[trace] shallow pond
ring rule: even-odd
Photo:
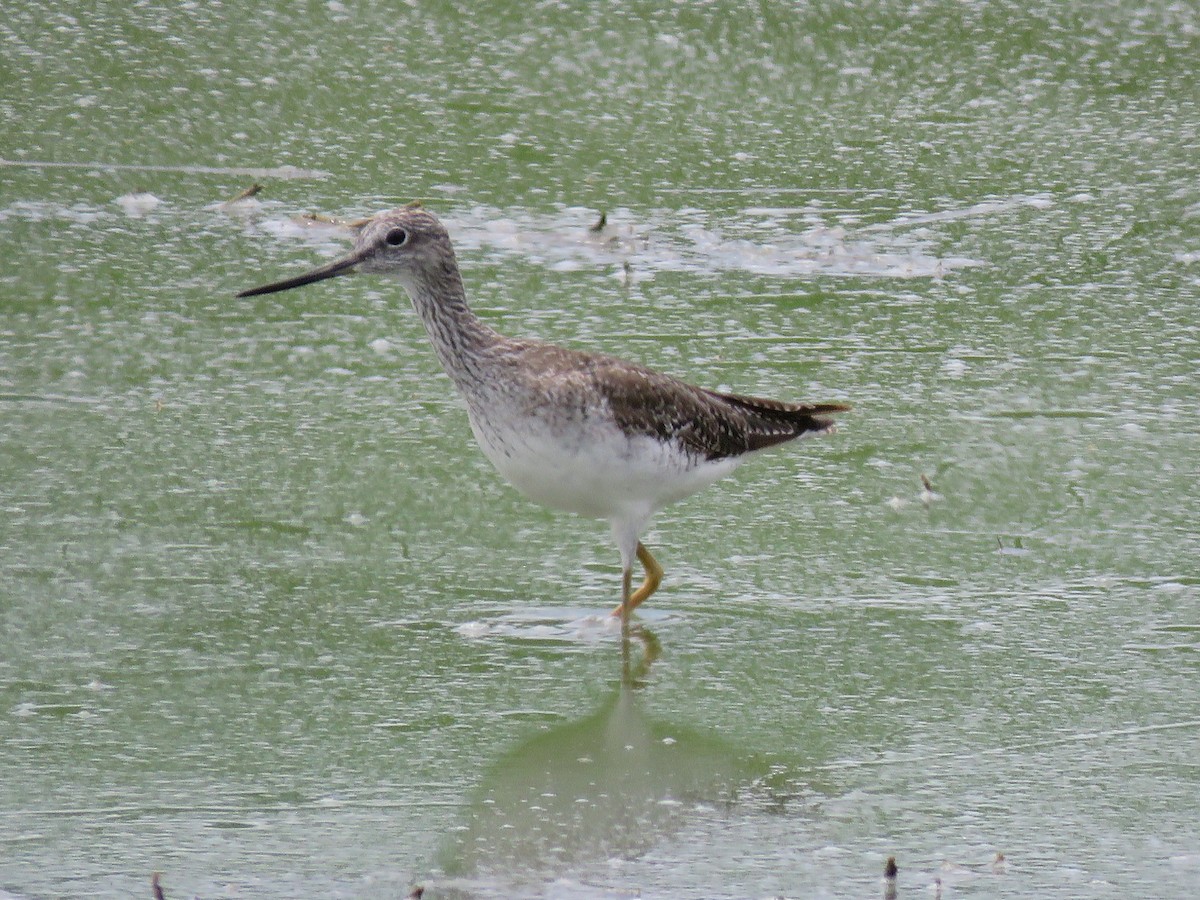
[[[1200,17],[1186,4],[1060,4],[1038,13],[1010,3],[706,6],[423,3],[367,9],[331,4],[109,9],[78,16],[23,2],[5,8],[0,111],[0,661],[0,896],[149,897],[152,871],[169,897],[400,897],[420,883],[429,897],[858,897],[882,895],[885,859],[897,858],[899,896],[1192,897],[1200,870],[1200,579],[1197,534],[1200,200],[1196,169]],[[853,403],[837,434],[778,450],[660,516],[647,538],[667,578],[638,621],[634,686],[622,688],[619,636],[605,616],[620,588],[606,525],[540,510],[503,484],[474,445],[463,410],[398,287],[365,277],[241,301],[234,292],[311,266],[346,248],[346,229],[305,215],[350,219],[420,196],[450,227],[473,304],[495,328],[632,358],[704,385],[751,394]]]

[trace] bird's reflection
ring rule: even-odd
[[[622,676],[619,688],[590,716],[539,733],[504,755],[486,774],[471,803],[464,826],[452,835],[443,855],[441,870],[450,877],[507,883],[579,875],[591,864],[638,857],[705,811],[733,801],[739,787],[752,780],[751,766],[722,738],[647,716],[643,709],[645,676],[661,649],[651,632],[634,626],[623,641]]]
[[[645,679],[652,665],[661,655],[661,643],[652,631],[640,625],[631,625],[627,617],[622,623],[621,645],[622,659],[621,685],[623,690],[639,689],[645,686]]]

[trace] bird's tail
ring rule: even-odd
[[[849,411],[851,406],[841,403],[792,403],[762,398],[728,394],[715,394],[744,414],[752,425],[748,449],[757,450],[807,435],[830,433],[836,429],[836,424],[830,415]]]

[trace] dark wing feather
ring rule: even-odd
[[[806,434],[818,434],[831,431],[836,425],[828,415],[850,410],[847,404],[833,403],[810,404],[785,402],[768,399],[721,393],[704,390],[707,395],[729,406],[733,415],[739,419],[746,439],[746,451],[753,451],[791,440]]]
[[[807,433],[818,433],[830,430],[834,422],[825,415],[848,410],[844,404],[799,404],[709,391],[639,366],[600,358],[592,372],[595,386],[606,396],[617,424],[628,432],[651,435],[665,441],[675,441],[692,454],[710,460],[737,456],[791,440]]]

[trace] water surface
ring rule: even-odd
[[[857,897],[879,895],[885,858],[897,857],[901,895],[1060,897],[1192,896],[1200,871],[1197,533],[1200,196],[1196,178],[1198,18],[1185,4],[1062,4],[1038,13],[1017,4],[924,3],[766,8],[414,4],[397,10],[262,3],[252,15],[213,5],[102,10],[84,17],[11,3],[0,31],[5,88],[0,108],[0,578],[0,890],[19,897],[146,896],[155,870],[169,896],[402,896],[419,883],[433,896]],[[501,482],[472,443],[464,413],[396,286],[363,278],[243,301],[234,292],[307,267],[345,248],[346,231],[303,215],[349,219],[420,196],[452,229],[473,303],[497,329],[625,355],[714,388],[855,404],[837,435],[777,451],[663,515],[647,538],[668,575],[641,622],[658,647],[624,691],[617,636],[602,618],[620,587],[606,526],[534,508]],[[258,196],[226,203],[256,181]]]

